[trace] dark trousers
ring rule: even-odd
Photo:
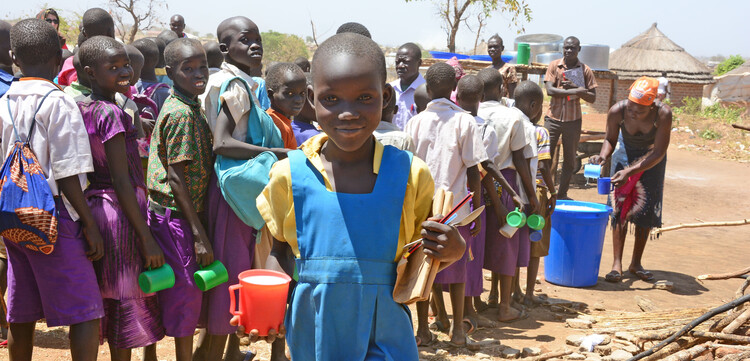
[[[545,127],[549,130],[552,159],[557,159],[557,145],[561,136],[562,138],[563,161],[562,172],[559,183],[558,197],[561,198],[567,197],[567,192],[569,188],[569,184],[572,177],[575,163],[577,148],[580,139],[582,120],[566,121],[564,122],[555,120],[545,116]]]

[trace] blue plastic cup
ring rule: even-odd
[[[591,164],[586,164],[584,167],[584,176],[587,178],[596,179],[600,178],[601,174],[601,165]]]
[[[603,177],[598,179],[597,183],[598,193],[602,195],[608,195],[614,188],[612,184],[611,183],[611,178],[609,177]]]
[[[541,240],[543,237],[543,231],[541,230],[534,230],[529,233],[529,237],[532,242],[536,242],[541,241]]]

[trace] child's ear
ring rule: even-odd
[[[219,43],[220,51],[225,54],[228,53],[228,46],[224,43]]]
[[[20,68],[21,65],[19,64],[18,60],[15,55],[13,51],[11,50],[9,50],[9,53],[11,57],[13,64]]]
[[[171,66],[167,65],[165,66],[165,70],[169,79],[174,80],[174,70]]]
[[[391,99],[394,95],[394,91],[392,86],[388,83],[386,83],[383,88],[383,100],[382,109],[386,108]]]
[[[85,66],[83,70],[84,70],[84,72],[89,78],[90,79],[95,79],[94,69],[90,66]]]
[[[307,90],[307,100],[312,108],[314,109],[315,108],[314,97],[314,93],[312,85],[308,85]]]

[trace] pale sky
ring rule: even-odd
[[[747,17],[750,12],[750,0],[730,0],[714,2],[687,0],[629,0],[570,0],[566,1],[528,0],[534,19],[525,25],[526,33],[551,33],[563,36],[576,35],[583,43],[608,45],[614,50],[656,22],[660,30],[694,56],[731,55],[735,53],[750,58],[750,22]],[[312,35],[310,20],[314,21],[320,42],[333,34],[340,24],[350,21],[360,22],[369,28],[374,40],[383,45],[396,46],[409,41],[418,43],[427,48],[446,48],[446,37],[432,1],[377,0],[373,1],[345,0],[274,0],[261,2],[256,0],[185,0],[179,1],[167,0],[168,9],[162,10],[160,18],[166,23],[172,14],[178,13],[184,16],[189,27],[202,33],[214,33],[219,21],[231,16],[244,15],[255,21],[262,31],[271,30],[299,35],[303,38]],[[90,7],[107,7],[106,0],[48,0],[49,6],[57,9],[63,17],[83,12]],[[18,1],[6,0],[0,10],[0,18],[14,18],[37,13],[46,1]],[[499,32],[510,50],[517,34],[515,28],[508,28],[508,15],[498,13],[491,18],[482,39]],[[475,34],[464,27],[458,32],[457,45],[458,50],[473,48]]]

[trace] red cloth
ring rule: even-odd
[[[644,172],[640,172],[631,176],[630,176],[623,186],[615,188],[614,192],[614,196],[617,201],[621,202],[620,219],[620,224],[624,224],[631,209],[638,198],[637,190],[636,186]]]
[[[65,60],[62,69],[58,75],[58,84],[62,86],[68,86],[72,83],[78,80],[76,71],[73,65],[73,58],[72,56]]]

